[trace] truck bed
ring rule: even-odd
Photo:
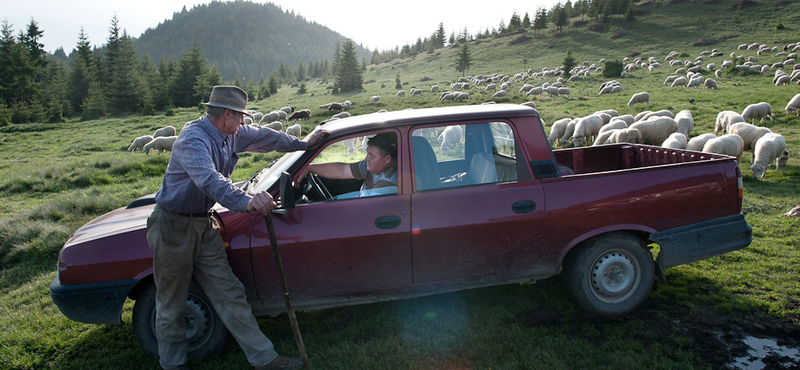
[[[692,162],[716,160],[726,160],[731,157],[723,155],[659,147],[647,145],[631,144],[617,144],[613,145],[606,145],[554,150],[553,153],[560,168],[562,176],[576,175],[638,168]]]

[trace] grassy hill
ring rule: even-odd
[[[718,80],[719,90],[669,88],[662,82],[676,70],[662,61],[670,51],[677,51],[681,60],[693,60],[704,50],[719,49],[724,56],[703,60],[719,65],[733,53],[757,57],[761,65],[782,61],[784,56],[737,49],[738,44],[762,43],[780,48],[800,40],[800,3],[758,2],[739,10],[730,10],[738,3],[730,0],[712,4],[698,1],[652,6],[652,2],[640,3],[635,23],[616,19],[602,32],[587,31],[595,21],[575,19],[561,34],[521,34],[469,43],[472,61],[468,75],[507,74],[560,66],[569,48],[577,61],[621,60],[630,54],[656,58],[665,65],[652,71],[639,69],[617,79],[623,86],[622,94],[598,95],[599,84],[610,79],[598,73],[567,84],[572,96],[527,98],[517,92],[522,82],[514,82],[507,98],[494,99],[479,86],[471,87],[469,105],[489,101],[519,103],[533,99],[547,126],[559,118],[583,116],[602,109],[616,109],[622,114],[635,114],[644,110],[691,110],[696,122],[692,135],[713,131],[715,115],[722,110],[741,111],[748,103],[771,102],[776,119],[762,124],[785,136],[792,156],[785,170],[770,169],[764,182],[753,179],[746,162],[739,165],[745,177],[745,214],[754,231],[755,241],[746,250],[667,270],[667,285],[657,285],[645,305],[633,314],[612,321],[587,316],[568,299],[559,279],[405,301],[299,313],[312,363],[319,369],[363,368],[370,369],[552,369],[556,368],[639,369],[717,369],[737,353],[712,330],[718,327],[738,335],[755,334],[759,327],[797,346],[800,309],[798,221],[780,216],[799,201],[800,187],[800,117],[786,115],[782,108],[800,89],[799,85],[773,86],[774,69],[762,75],[726,71]],[[0,369],[41,369],[102,368],[129,369],[158,368],[138,347],[128,326],[83,325],[66,320],[50,301],[48,287],[56,273],[57,251],[76,228],[93,218],[158,189],[169,156],[126,152],[131,139],[170,124],[178,127],[200,115],[196,109],[180,109],[174,116],[122,117],[85,122],[15,125],[0,128],[0,343]],[[453,69],[457,48],[446,48],[405,60],[367,66],[363,91],[331,95],[330,86],[314,79],[306,83],[308,92],[285,86],[269,99],[251,102],[251,108],[266,112],[288,105],[312,110],[314,117],[303,124],[304,133],[329,116],[317,106],[334,101],[352,100],[351,114],[455,104],[440,102],[437,94],[427,92],[434,83],[445,89],[461,75]],[[259,320],[280,353],[295,354],[286,316]],[[201,369],[233,369],[247,366],[241,351],[233,348],[217,359],[194,366]],[[232,178],[242,180],[277,156],[244,154]],[[403,89],[419,88],[427,91],[421,96],[395,98],[398,74]],[[628,97],[639,91],[650,92],[650,105],[627,106]],[[531,79],[526,82],[537,86],[555,79]],[[382,95],[382,103],[367,103],[371,95]],[[130,323],[130,303],[122,316]],[[699,39],[708,44],[693,46]],[[779,22],[787,29],[775,30]]]

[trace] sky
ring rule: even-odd
[[[376,0],[371,1],[353,0],[262,0],[255,3],[272,3],[303,17],[308,21],[323,25],[336,32],[371,50],[377,49],[382,51],[415,43],[418,38],[428,37],[443,23],[447,37],[452,31],[457,33],[465,28],[471,35],[498,27],[501,21],[506,25],[515,11],[521,18],[527,13],[532,20],[538,7],[551,8],[558,0],[501,0],[495,1],[411,0],[394,1]],[[94,47],[106,43],[112,18],[116,13],[120,28],[133,37],[139,37],[147,28],[155,28],[185,7],[189,10],[195,5],[206,4],[211,1],[170,0],[0,0],[0,21],[8,21],[15,34],[26,30],[32,19],[37,22],[38,28],[44,32],[41,42],[45,50],[51,53],[61,46],[68,55],[77,44],[81,27]]]

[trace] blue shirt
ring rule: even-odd
[[[155,196],[157,204],[168,212],[177,213],[203,213],[211,209],[216,201],[234,212],[246,212],[247,205],[251,198],[246,192],[235,186],[229,178],[238,160],[237,152],[257,152],[264,153],[272,151],[286,152],[307,149],[308,143],[281,132],[256,125],[241,125],[236,135],[224,135],[215,127],[206,115],[199,119],[186,124],[173,145],[172,152],[161,186]]]

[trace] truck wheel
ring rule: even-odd
[[[223,351],[229,340],[229,333],[212,306],[208,298],[197,283],[192,281],[189,288],[185,317],[189,359],[207,359],[215,356]],[[155,328],[156,302],[156,285],[152,282],[143,288],[137,298],[133,309],[132,322],[134,334],[141,347],[147,355],[155,360],[159,359]]]
[[[611,317],[621,315],[632,311],[646,298],[653,285],[655,264],[650,251],[640,246],[638,238],[626,233],[616,233],[599,237],[593,244],[580,246],[569,254],[565,262],[565,273],[564,278],[567,290],[573,300],[588,312]]]

